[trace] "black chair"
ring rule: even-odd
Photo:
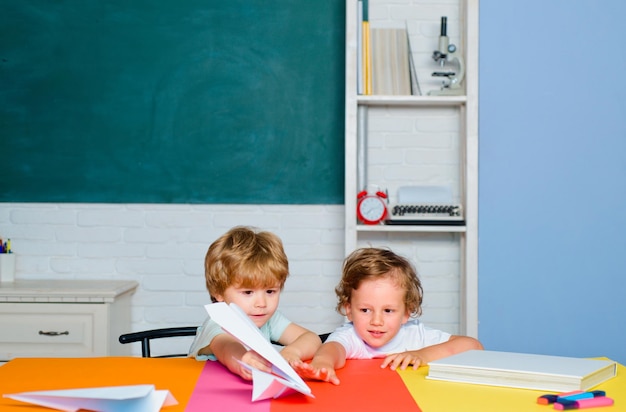
[[[171,354],[156,356],[151,356],[150,343],[151,340],[164,338],[186,336],[196,336],[197,326],[188,326],[184,327],[175,327],[159,329],[155,329],[137,332],[119,335],[119,342],[124,344],[141,341],[142,347],[142,357],[146,358],[155,357],[159,358],[170,357],[184,357],[188,354]],[[318,335],[323,343],[331,333],[326,333]]]
[[[171,354],[156,356],[151,356],[150,345],[151,340],[156,339],[187,336],[196,336],[197,326],[185,326],[183,327],[174,327],[159,329],[155,329],[131,333],[123,334],[119,336],[119,342],[125,344],[140,341],[142,346],[142,357],[146,358],[155,357],[161,358],[170,357],[184,357],[188,354]]]

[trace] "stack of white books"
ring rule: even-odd
[[[472,350],[429,363],[428,379],[467,383],[561,392],[580,390],[587,390],[617,375],[617,363],[610,360],[580,358],[508,352]]]

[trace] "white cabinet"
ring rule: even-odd
[[[130,331],[130,316],[131,296],[138,284],[133,281],[105,281],[33,280],[2,283],[0,289],[0,359],[5,361],[17,357],[66,357],[121,356],[131,354],[129,345],[123,345],[118,342],[119,335]]]
[[[345,172],[345,254],[361,246],[386,246],[411,259],[417,268],[425,290],[424,318],[427,323],[451,332],[478,336],[477,296],[478,268],[477,234],[478,196],[478,0],[463,0],[444,2],[369,0],[369,23],[371,27],[407,27],[413,59],[422,92],[419,96],[382,96],[357,94],[357,0],[347,0],[346,22]],[[370,185],[375,185],[388,192],[391,203],[397,202],[397,188],[404,186],[439,186],[449,188],[455,203],[462,204],[465,224],[461,225],[367,225],[359,222],[356,214],[357,194]],[[439,45],[441,19],[447,16],[447,29],[450,42],[456,44],[464,62],[465,74],[460,95],[428,95],[429,90],[438,90],[442,79],[431,75],[439,69],[432,56]]]

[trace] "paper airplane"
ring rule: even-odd
[[[237,339],[245,346],[254,351],[272,364],[272,373],[263,372],[246,364],[241,363],[252,371],[253,383],[252,401],[279,397],[296,391],[311,397],[314,397],[310,388],[273,346],[262,334],[258,328],[234,302],[229,305],[223,302],[205,305],[205,308],[213,321],[217,323],[228,333]]]
[[[4,397],[63,411],[72,412],[83,410],[102,412],[129,412],[133,411],[152,412],[158,412],[164,406],[176,405],[178,403],[168,390],[155,390],[154,385],[132,385],[130,386],[117,386],[60,390],[25,392],[14,394],[5,394]]]

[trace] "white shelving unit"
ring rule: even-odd
[[[357,95],[357,0],[347,0],[346,20],[345,195],[345,254],[360,246],[387,246],[409,258],[415,263],[425,288],[426,306],[430,295],[436,300],[438,296],[426,283],[437,284],[439,271],[443,273],[441,281],[451,292],[440,296],[456,296],[456,302],[447,302],[448,308],[424,309],[425,315],[442,310],[455,311],[458,320],[449,325],[450,313],[443,317],[449,320],[442,321],[451,332],[478,337],[477,287],[478,279],[477,221],[478,207],[478,0],[462,0],[447,2],[408,1],[401,4],[383,0],[369,0],[369,19],[371,27],[407,27],[416,68],[423,96],[393,96]],[[464,226],[368,225],[358,223],[356,215],[357,194],[369,184],[374,184],[387,189],[392,202],[399,186],[427,184],[446,185],[451,188],[456,201],[463,205],[465,222]],[[431,55],[438,45],[441,16],[448,16],[448,34],[450,41],[458,46],[465,63],[464,94],[456,96],[428,96],[428,90],[439,89],[440,79],[430,76],[438,68]],[[437,262],[422,262],[424,249],[447,257],[456,264],[441,264],[445,269],[437,269]],[[364,128],[365,140],[359,139],[358,128]],[[438,323],[436,313],[428,324]]]

